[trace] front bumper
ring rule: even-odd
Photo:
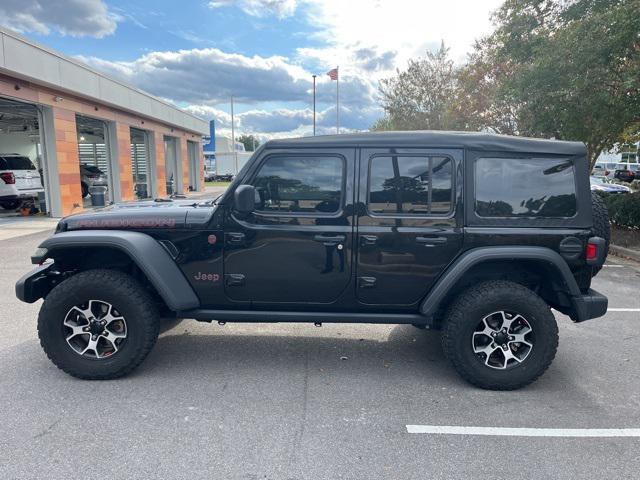
[[[593,289],[589,289],[589,291],[585,294],[577,297],[573,297],[573,304],[574,308],[571,317],[575,322],[581,322],[587,320],[604,316],[606,314],[608,306],[608,298]]]
[[[52,284],[50,276],[50,271],[53,266],[53,262],[40,266],[26,274],[18,280],[15,286],[16,297],[20,300],[27,303],[33,303],[39,299],[47,295],[52,288]]]

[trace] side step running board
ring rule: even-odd
[[[373,313],[352,313],[318,312],[274,311],[234,310],[195,309],[177,312],[177,317],[209,322],[213,321],[236,322],[287,322],[310,323],[360,323],[383,324],[416,324],[430,326],[430,318],[417,314]]]

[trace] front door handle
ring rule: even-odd
[[[325,235],[319,234],[314,236],[314,241],[322,243],[326,246],[333,246],[345,242],[346,239],[346,235]]]
[[[423,245],[428,247],[433,246],[445,244],[447,241],[447,237],[442,237],[432,236],[434,237],[426,236],[420,236],[416,238],[416,242]]]

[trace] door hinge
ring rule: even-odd
[[[367,277],[363,276],[358,278],[358,284],[359,288],[374,288],[376,283],[376,278],[374,277]]]
[[[245,284],[245,275],[241,274],[226,274],[225,277],[225,282],[227,286],[244,286]]]

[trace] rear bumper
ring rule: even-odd
[[[574,311],[571,317],[575,322],[580,322],[591,319],[600,317],[606,314],[608,306],[608,298],[593,289],[590,289],[586,294],[573,298]]]
[[[25,189],[16,189],[15,192],[8,195],[0,195],[0,199],[5,200],[11,200],[31,198],[37,198],[39,192],[44,192],[44,188],[40,187],[41,188]]]

